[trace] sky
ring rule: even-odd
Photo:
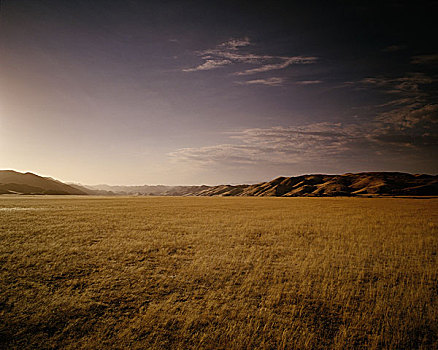
[[[434,34],[437,1],[260,1],[20,0],[2,0],[0,7],[0,168],[31,172],[65,181],[86,184],[166,184],[171,185],[256,183],[277,177],[316,173],[342,174],[347,172],[390,171],[438,174],[438,42]]]

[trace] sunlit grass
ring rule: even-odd
[[[347,348],[429,349],[438,347],[438,280],[437,251],[438,199],[292,198],[163,198],[0,197],[0,208],[17,208],[0,211],[0,293],[0,347],[8,348],[173,349],[203,348],[208,349],[288,349]]]

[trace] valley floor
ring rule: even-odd
[[[438,347],[438,199],[370,198],[122,197],[11,197],[0,197],[0,348],[17,349],[265,349],[379,349],[430,349]]]

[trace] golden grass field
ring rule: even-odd
[[[438,234],[438,199],[353,198],[131,197],[0,197],[0,347],[10,349],[342,349],[430,349],[438,347]]]

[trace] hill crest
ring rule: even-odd
[[[22,173],[12,170],[0,170],[0,194],[26,194],[49,195],[86,195],[86,193],[80,189],[71,186],[49,177],[43,177],[30,172]]]
[[[167,186],[163,185],[155,186],[111,186],[107,185],[87,186],[76,184],[66,184],[48,177],[44,177],[28,172],[22,173],[11,170],[0,170],[0,194],[58,194],[81,195],[146,195],[169,196],[236,196],[285,197],[358,196],[382,196],[386,195],[397,196],[425,196],[438,195],[438,175],[413,174],[398,172],[374,172],[346,173],[341,175],[313,174],[290,177],[281,176],[269,181],[251,185],[183,186]]]

